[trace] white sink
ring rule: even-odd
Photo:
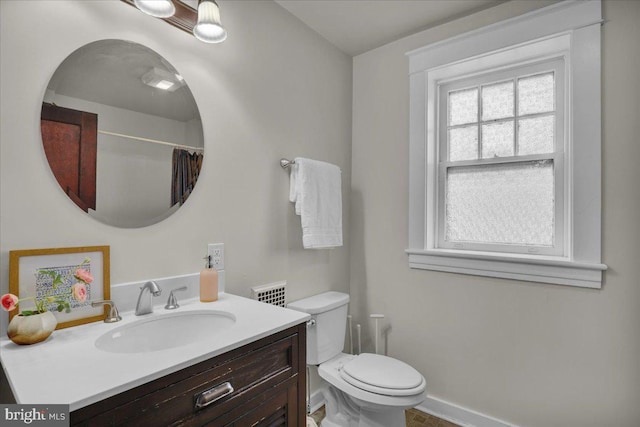
[[[215,339],[216,332],[223,330],[234,324],[237,318],[230,312],[203,310],[168,314],[140,320],[130,324],[121,326],[98,337],[95,344],[98,349],[113,353],[139,353],[159,351],[183,346],[204,340],[211,340]]]

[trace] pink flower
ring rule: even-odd
[[[2,308],[6,311],[10,311],[15,309],[17,305],[19,300],[17,296],[13,294],[9,293],[5,294],[1,297],[1,302]]]
[[[87,296],[87,292],[85,284],[79,282],[74,284],[71,288],[72,294],[75,299],[81,302],[85,301]]]
[[[74,274],[74,277],[88,284],[92,283],[93,279],[92,275],[87,271],[83,269],[77,269]]]

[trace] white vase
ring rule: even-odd
[[[55,317],[51,312],[48,311],[43,313],[27,316],[20,314],[13,317],[9,324],[7,331],[7,335],[15,344],[26,345],[37,343],[43,341],[48,338],[55,329],[57,325],[57,321]]]

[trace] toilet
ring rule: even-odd
[[[346,354],[342,352],[344,346],[349,298],[348,294],[337,292],[327,292],[290,303],[287,308],[310,314],[312,319],[307,323],[307,364],[317,366],[319,375],[329,385],[322,391],[326,402],[326,416],[320,427],[405,427],[405,409],[414,407],[426,399],[426,383],[424,378],[417,370],[405,363],[390,357],[376,354],[364,353],[357,355]]]

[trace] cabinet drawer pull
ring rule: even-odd
[[[205,407],[230,394],[234,392],[234,389],[230,382],[226,382],[203,392],[198,395],[196,399],[195,408],[198,409]]]

